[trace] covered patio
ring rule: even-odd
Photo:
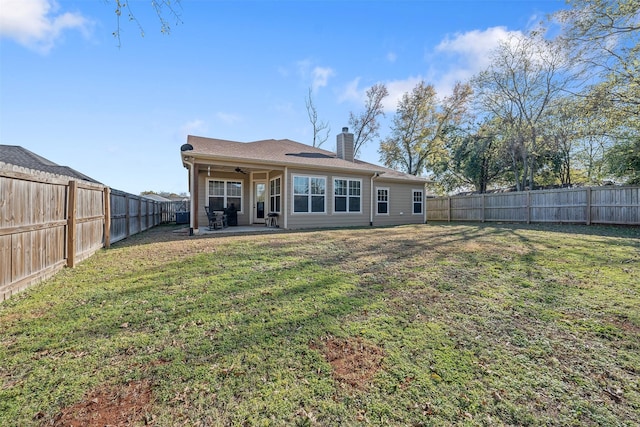
[[[239,234],[276,233],[286,231],[282,228],[276,227],[267,227],[263,224],[232,226],[215,229],[210,229],[206,226],[199,229],[198,235],[222,235]],[[174,231],[176,233],[189,233],[189,227],[185,227]]]

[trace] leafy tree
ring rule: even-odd
[[[465,129],[460,129],[445,142],[445,147],[448,152],[448,157],[436,169],[436,176],[447,191],[451,191],[467,185],[472,186],[477,193],[485,193],[491,184],[501,179],[504,175],[505,165],[502,151],[503,147],[497,120],[485,119],[484,123]]]
[[[309,119],[312,126],[313,136],[312,147],[320,147],[323,143],[327,141],[330,133],[330,127],[328,123],[323,121],[318,122],[318,117],[317,110],[313,102],[312,97],[312,90],[310,87],[308,91],[308,96],[305,100],[305,103]]]
[[[439,102],[433,86],[422,81],[418,83],[411,93],[405,93],[399,103],[393,122],[390,136],[381,143],[379,150],[381,161],[388,167],[397,168],[409,174],[418,175],[435,165],[441,157],[445,155],[444,145],[447,133],[460,123],[467,110],[467,105],[472,93],[470,85],[458,83],[454,88],[452,95]]]
[[[584,66],[590,77],[599,76],[599,81],[591,86],[588,95],[592,107],[605,108],[615,121],[637,115],[640,107],[640,4],[637,0],[569,0],[572,9],[557,12],[556,17],[564,26],[563,38],[573,50],[573,55]]]
[[[584,123],[581,119],[581,111],[574,97],[564,96],[556,101],[550,110],[543,127],[547,140],[545,145],[549,148],[549,156],[551,159],[552,169],[557,176],[561,184],[566,186],[572,184],[572,173],[574,169],[574,164],[575,154],[580,144]]]
[[[590,135],[598,141],[614,140],[613,147],[603,156],[608,164],[607,170],[619,178],[626,178],[631,182],[638,182],[639,171],[637,158],[638,142],[640,135],[640,57],[640,3],[636,0],[569,0],[572,9],[556,13],[556,17],[564,26],[563,38],[573,50],[573,55],[580,63],[591,78],[581,96],[586,109],[590,116],[597,118],[598,128]]]
[[[581,165],[585,175],[586,183],[599,184],[605,177],[606,170],[605,167],[605,155],[608,151],[611,144],[611,139],[605,136],[590,133],[585,135],[581,139],[581,146],[575,154],[575,159],[578,164]]]
[[[364,145],[379,135],[379,130],[380,124],[378,120],[379,116],[384,116],[383,104],[382,103],[383,99],[388,96],[388,90],[384,84],[379,83],[372,86],[367,90],[366,95],[365,109],[357,115],[350,111],[349,126],[354,134],[354,157],[358,157],[361,149]]]
[[[617,177],[625,178],[628,184],[636,185],[640,185],[640,137],[636,136],[635,138],[630,138],[616,144],[615,149],[608,151],[607,158],[610,172]]]
[[[547,113],[554,100],[563,94],[572,80],[568,72],[570,64],[561,45],[545,39],[538,33],[533,33],[527,36],[515,36],[501,43],[492,55],[492,61],[489,68],[474,78],[473,84],[482,108],[486,112],[500,118],[505,132],[509,158],[517,189],[522,190],[528,185],[533,189],[535,173],[542,165],[539,161],[544,155],[542,124]]]

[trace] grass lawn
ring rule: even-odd
[[[326,426],[363,425],[481,425],[636,426],[640,424],[640,232],[639,228],[446,224],[278,233],[246,236],[187,237],[162,226],[121,242],[0,305],[0,426],[79,425],[154,425],[158,426],[277,425]]]

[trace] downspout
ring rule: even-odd
[[[194,193],[193,189],[194,177],[194,163],[188,160],[190,158],[186,155],[183,159],[184,163],[188,165],[189,173],[189,179],[190,201],[190,221],[189,236],[194,236],[194,227],[193,229],[195,210],[195,201],[193,193]]]
[[[424,221],[425,225],[427,222],[428,215],[427,212],[427,183],[424,183],[423,192],[423,201]]]
[[[282,196],[282,207],[281,207],[283,215],[283,226],[285,230],[288,229],[288,214],[289,210],[288,203],[289,203],[288,198],[288,167],[284,167],[284,177],[283,188],[281,192]]]
[[[374,184],[374,179],[378,177],[380,173],[376,172],[370,179],[370,226],[373,226],[373,222],[374,202],[374,187],[373,182]]]

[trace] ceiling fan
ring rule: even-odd
[[[248,172],[243,171],[240,167],[236,167],[235,170],[235,172],[245,174]]]

